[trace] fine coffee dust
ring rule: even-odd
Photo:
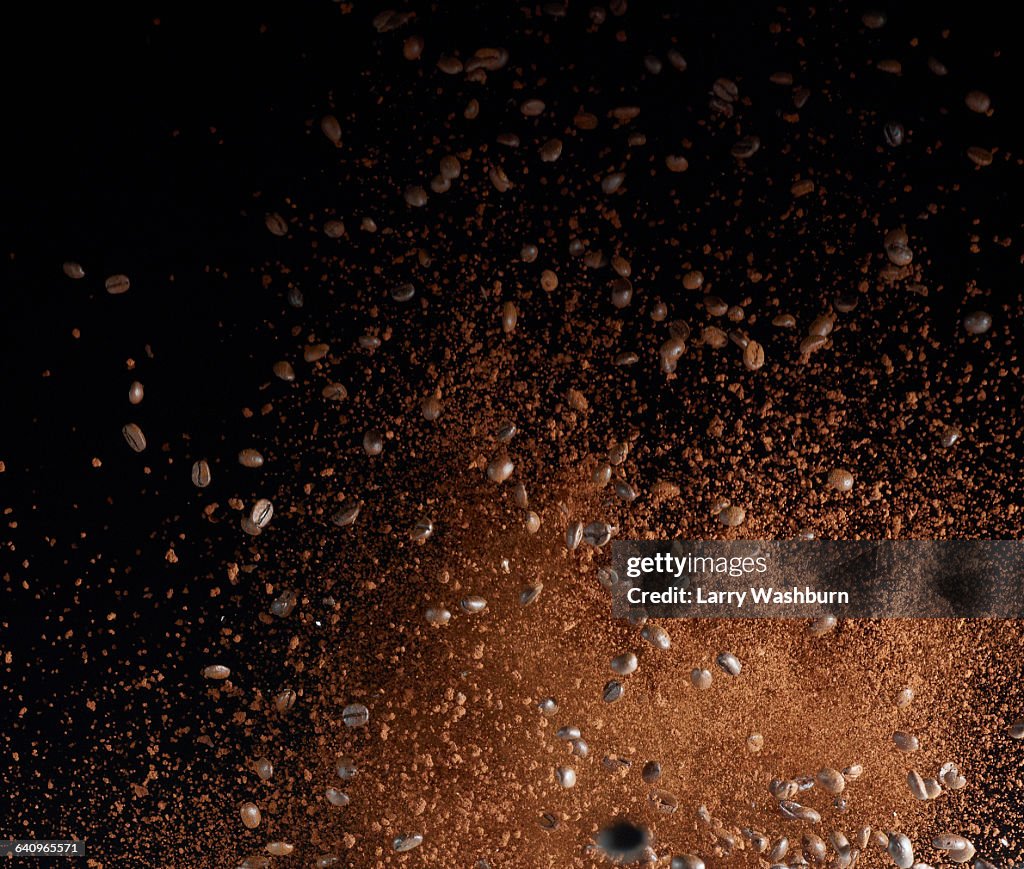
[[[1008,89],[937,26],[853,8],[758,11],[746,36],[731,19],[616,3],[587,9],[556,3],[467,15],[423,8],[414,15],[340,6],[344,25],[366,35],[365,66],[323,85],[324,101],[305,121],[305,162],[283,187],[256,192],[247,222],[264,255],[247,276],[265,322],[249,337],[253,387],[228,438],[181,437],[182,419],[142,415],[160,395],[148,384],[111,428],[114,467],[146,467],[145,491],[174,492],[173,516],[158,533],[181,586],[165,587],[150,564],[134,573],[131,548],[92,560],[79,581],[110,588],[110,624],[84,627],[117,645],[117,619],[181,605],[175,630],[153,638],[129,666],[104,662],[71,692],[93,715],[88,738],[70,747],[91,770],[62,793],[21,805],[14,832],[41,835],[36,811],[57,799],[65,827],[95,841],[93,866],[607,866],[601,831],[626,818],[639,827],[638,858],[655,866],[687,853],[712,866],[761,864],[782,835],[791,844],[776,864],[891,865],[906,834],[918,862],[949,865],[931,841],[945,831],[970,839],[981,861],[1007,869],[1024,859],[1019,742],[1007,730],[1022,714],[1019,623],[992,621],[680,621],[648,626],[611,621],[606,567],[609,538],[1018,538],[1021,528],[1020,226],[1002,194],[1018,180]],[[105,280],[86,263],[64,274],[128,299],[137,287],[127,274]],[[12,792],[43,789],[38,756],[16,755]],[[919,801],[907,784],[910,770],[943,783],[938,798]],[[949,762],[967,782],[956,789],[939,772]],[[632,653],[636,669],[619,673],[611,660]],[[859,845],[864,826],[885,835]]]

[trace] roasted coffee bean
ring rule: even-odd
[[[718,515],[719,522],[726,527],[737,527],[745,522],[746,514],[743,508],[736,506],[728,506],[721,511]]]
[[[716,662],[722,670],[732,676],[737,676],[740,674],[742,667],[741,663],[735,655],[729,652],[723,652],[716,657]]]
[[[963,324],[965,331],[972,335],[979,335],[988,332],[992,325],[992,319],[991,315],[983,311],[975,311],[965,316],[963,320]]]
[[[113,295],[118,295],[127,292],[130,288],[130,280],[126,275],[120,274],[109,276],[105,281],[105,288],[108,294]]]
[[[848,492],[852,490],[854,483],[854,479],[853,475],[849,470],[841,468],[830,470],[827,481],[830,488],[838,492]]]
[[[202,674],[205,678],[213,680],[224,680],[230,677],[231,671],[227,666],[221,665],[210,665],[203,669]]]
[[[648,784],[652,784],[662,777],[662,768],[660,762],[653,760],[646,763],[643,768],[641,774],[643,781]]]
[[[369,722],[369,711],[366,706],[359,704],[350,704],[343,709],[342,714],[342,722],[349,728],[354,728],[364,726]]]
[[[269,854],[273,856],[284,857],[292,854],[294,850],[294,845],[281,841],[274,841],[267,844],[266,849]]]
[[[839,794],[845,789],[846,783],[843,774],[836,770],[831,768],[823,768],[817,773],[816,780],[821,787],[830,793],[835,794]]]
[[[712,684],[712,675],[709,670],[696,668],[691,671],[691,681],[694,686],[701,690],[709,690]]]
[[[260,825],[262,817],[259,809],[253,802],[245,802],[240,808],[240,813],[242,821],[245,827],[249,829],[254,829]]]
[[[613,672],[619,675],[628,675],[634,672],[638,666],[638,659],[636,655],[632,653],[624,653],[613,658],[611,662],[611,668]]]
[[[908,837],[904,834],[891,833],[889,836],[887,849],[890,857],[899,869],[910,869],[914,862],[914,856],[913,847]]]
[[[912,735],[897,730],[893,735],[893,740],[897,748],[905,752],[912,752],[917,751],[920,746],[918,738]]]
[[[238,459],[239,463],[244,467],[251,468],[260,468],[264,463],[264,457],[260,452],[252,448],[246,448],[239,452]]]
[[[410,851],[422,845],[424,838],[422,834],[416,833],[406,833],[395,837],[392,841],[392,849],[396,852],[402,853]]]
[[[668,650],[671,645],[671,640],[666,630],[659,625],[647,624],[641,631],[641,637],[657,649],[664,651]]]
[[[147,445],[146,439],[140,427],[134,423],[130,423],[123,426],[122,433],[126,441],[132,450],[138,453],[144,451]]]
[[[602,697],[605,703],[614,703],[621,699],[624,693],[624,686],[619,680],[609,680],[605,685],[603,690]]]

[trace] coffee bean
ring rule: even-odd
[[[665,629],[658,625],[648,624],[641,631],[641,637],[655,648],[662,651],[667,651],[671,646],[671,641],[669,635]]]
[[[895,864],[902,869],[910,869],[914,862],[914,856],[913,847],[908,837],[904,834],[897,834],[891,833],[889,836],[887,849],[890,857]]]
[[[819,813],[812,808],[803,806],[791,800],[784,799],[779,802],[779,807],[781,815],[787,819],[804,821],[814,824],[820,823],[821,817]]]
[[[893,148],[901,147],[905,139],[905,128],[901,122],[890,120],[884,124],[883,131],[883,137],[887,145]]]
[[[127,292],[130,288],[130,280],[126,275],[120,274],[116,274],[109,277],[105,280],[105,288],[108,294],[117,295]]]
[[[854,483],[854,479],[853,475],[849,470],[838,468],[830,471],[828,475],[828,486],[835,491],[840,492],[848,492],[852,490]]]
[[[392,849],[396,852],[402,853],[410,851],[422,845],[424,839],[423,835],[416,833],[407,833],[395,837],[392,841]]]
[[[226,666],[222,665],[210,665],[203,669],[202,674],[205,678],[213,680],[223,680],[229,678],[231,673],[230,669]]]
[[[526,587],[519,592],[519,600],[520,606],[527,607],[539,597],[543,589],[543,584],[539,583],[538,584]]]
[[[122,433],[126,441],[132,450],[138,453],[144,451],[147,445],[146,439],[140,427],[134,423],[128,423],[122,429]]]
[[[691,671],[691,681],[694,686],[701,690],[709,690],[712,684],[712,675],[709,670],[696,668]]]
[[[672,338],[663,343],[659,350],[660,367],[663,372],[669,374],[675,372],[679,359],[685,350],[685,343],[681,340]]]
[[[250,517],[254,525],[262,529],[266,527],[272,519],[274,511],[271,501],[262,497],[254,505],[251,512]]]
[[[274,841],[267,844],[266,848],[267,852],[273,856],[288,856],[292,854],[294,850],[294,846],[289,843],[281,841]]]
[[[583,541],[589,545],[598,548],[604,546],[611,540],[612,532],[611,526],[603,522],[592,522],[583,527]]]
[[[814,636],[822,636],[832,631],[836,626],[838,621],[834,615],[824,615],[813,621],[808,627],[808,633]]]
[[[759,369],[764,365],[765,359],[765,354],[762,345],[755,341],[749,341],[746,345],[743,352],[743,360],[745,367],[749,370],[754,371]]]
[[[991,315],[983,311],[975,311],[965,316],[963,320],[963,324],[965,331],[972,335],[979,335],[988,332],[992,325],[992,319]]]
[[[332,787],[325,788],[325,797],[328,802],[335,807],[344,807],[349,805],[351,801],[349,796],[339,789]]]
[[[823,863],[826,857],[827,851],[826,843],[820,837],[813,833],[808,832],[803,835],[802,842],[804,855],[814,863]]]
[[[407,205],[414,208],[420,208],[426,205],[428,200],[428,195],[426,190],[420,185],[408,185],[403,192],[403,197]]]
[[[702,343],[714,349],[723,349],[728,343],[728,335],[721,329],[714,326],[709,326],[702,329],[701,338]]]
[[[983,91],[973,90],[967,93],[965,97],[965,103],[970,110],[981,114],[987,113],[991,106],[991,101],[989,95]]]
[[[672,814],[677,811],[679,804],[678,796],[666,790],[660,789],[653,789],[648,796],[649,801],[656,811],[660,814]]]
[[[478,596],[469,596],[463,598],[460,602],[460,606],[463,611],[469,614],[477,614],[483,612],[487,606],[487,602],[485,598]]]
[[[516,305],[510,301],[504,304],[502,311],[502,329],[506,334],[510,334],[515,330],[518,319],[518,311]]]
[[[624,690],[623,684],[617,680],[609,680],[605,685],[602,694],[603,701],[610,704],[618,701],[623,696]]]
[[[828,314],[818,315],[808,328],[808,335],[817,336],[828,336],[832,332],[835,321],[835,316]]]
[[[345,400],[348,396],[347,390],[341,383],[332,383],[322,388],[321,393],[322,397],[328,400],[335,401],[340,401]]]
[[[501,483],[505,481],[512,475],[515,465],[507,455],[502,455],[494,459],[488,464],[486,472],[489,480],[495,483]]]
[[[614,490],[617,497],[628,503],[634,501],[638,496],[636,491],[630,484],[623,480],[617,479],[614,483]]]
[[[288,232],[288,226],[286,221],[278,212],[268,213],[265,217],[265,225],[269,232],[274,235],[280,237],[286,236]]]
[[[280,593],[270,606],[270,612],[274,615],[280,618],[287,618],[292,612],[297,604],[298,600],[297,593],[291,590],[285,590]]]
[[[920,746],[918,738],[912,735],[897,730],[893,735],[893,741],[898,749],[908,753],[917,751]]]
[[[617,192],[623,185],[625,178],[625,173],[617,172],[608,175],[603,178],[601,182],[601,189],[606,194],[611,194]]]
[[[743,508],[736,506],[730,506],[723,509],[718,515],[719,522],[726,527],[737,527],[745,522],[746,514]]]
[[[781,837],[772,845],[766,856],[767,861],[771,864],[779,864],[786,856],[789,850],[789,840],[785,837]]]
[[[554,162],[558,160],[562,153],[563,149],[563,144],[562,139],[554,138],[548,140],[540,147],[539,152],[540,157],[543,162]]]
[[[632,285],[627,278],[617,277],[612,283],[611,301],[614,307],[621,310],[629,306],[632,299],[633,293]]]
[[[342,714],[342,721],[347,728],[354,728],[364,726],[369,722],[369,711],[365,705],[359,704],[350,704],[343,709]]]
[[[258,451],[251,448],[247,448],[240,451],[238,457],[239,464],[248,468],[260,468],[264,463],[264,456]]]
[[[375,429],[369,429],[364,434],[362,443],[365,454],[372,457],[380,455],[383,451],[384,445],[384,437],[382,433]]]
[[[923,778],[914,770],[910,770],[907,776],[907,782],[911,792],[916,799],[923,801],[928,799],[928,793]]]
[[[257,775],[261,780],[266,781],[270,780],[273,776],[274,768],[272,762],[264,756],[255,760],[254,767]]]
[[[361,513],[362,505],[357,503],[346,506],[340,508],[332,515],[331,520],[333,524],[339,527],[347,527],[353,525],[356,521]]]
[[[836,770],[831,768],[823,768],[817,773],[816,780],[827,792],[834,794],[839,794],[845,789],[846,783],[843,774]]]
[[[815,185],[813,181],[809,179],[804,179],[794,182],[791,186],[790,191],[793,196],[797,198],[807,195],[813,192],[815,188]]]
[[[613,672],[619,675],[628,675],[634,672],[638,666],[638,657],[633,653],[623,653],[613,658],[611,662],[611,668]]]
[[[967,155],[971,162],[980,167],[990,166],[993,161],[993,153],[987,149],[977,146],[972,146],[967,149]]]
[[[328,114],[322,117],[320,123],[321,131],[326,138],[333,144],[338,147],[341,143],[342,133],[339,121],[334,115]]]
[[[691,270],[684,275],[682,281],[684,289],[689,290],[698,290],[703,286],[705,278],[702,272],[698,270]]]
[[[520,105],[520,110],[523,115],[527,117],[537,117],[545,112],[546,106],[543,100],[533,98],[523,101]]]
[[[240,808],[240,816],[245,827],[249,829],[254,829],[260,825],[261,821],[261,813],[258,807],[252,802],[245,802]]]
[[[660,762],[653,760],[647,762],[642,769],[641,776],[643,781],[648,784],[652,784],[662,777],[662,768]]]
[[[199,460],[194,463],[192,469],[191,477],[193,485],[199,488],[205,488],[211,483],[211,473],[209,465],[206,460]]]
[[[442,626],[448,624],[451,618],[451,612],[443,608],[430,607],[425,610],[425,618],[428,623],[435,626]]]
[[[742,667],[741,663],[735,655],[729,652],[723,652],[717,656],[716,663],[723,671],[732,676],[737,676],[740,674]]]

